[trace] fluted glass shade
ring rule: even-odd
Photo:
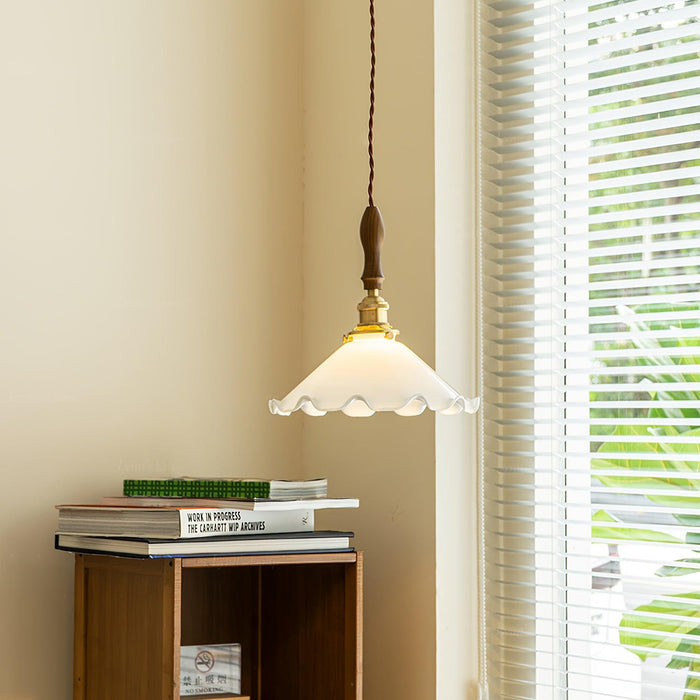
[[[462,396],[446,383],[424,362],[401,342],[381,332],[352,335],[352,341],[344,343],[282,400],[273,399],[268,403],[272,414],[287,415],[300,409],[309,415],[320,416],[330,411],[341,411],[346,415],[356,417],[372,416],[376,411],[392,411],[403,416],[419,415],[427,408],[448,415],[461,412],[474,413],[478,408],[480,399],[469,399]]]

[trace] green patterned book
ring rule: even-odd
[[[223,478],[180,477],[164,479],[125,479],[123,483],[123,495],[128,496],[199,498],[215,498],[254,499],[258,498],[289,499],[323,498],[327,496],[327,479],[317,479],[298,481],[232,478]]]

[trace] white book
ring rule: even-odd
[[[260,514],[252,511],[229,507],[186,507],[171,505],[154,507],[87,505],[58,505],[58,533],[101,536],[157,538],[167,539],[297,532],[311,532],[314,528],[314,509],[298,508]]]
[[[331,508],[359,508],[359,498],[314,498],[294,500],[280,499],[220,499],[198,498],[161,497],[113,496],[115,497],[103,497],[101,505],[110,506],[153,507],[170,506],[189,507],[193,508],[202,507],[226,507],[259,512],[330,509]]]

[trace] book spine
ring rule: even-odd
[[[210,537],[218,535],[232,535],[273,534],[297,532],[310,532],[314,530],[314,510],[296,510],[259,513],[243,510],[223,508],[183,508],[179,510],[180,520],[180,537],[185,538]]]
[[[204,498],[237,498],[242,499],[269,498],[270,492],[270,483],[266,481],[237,481],[204,479],[200,480],[154,479],[125,479],[123,483],[123,495],[129,496]]]

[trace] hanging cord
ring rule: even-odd
[[[371,59],[370,82],[370,102],[369,113],[368,136],[369,174],[368,192],[369,202],[369,206],[374,206],[373,193],[374,168],[373,145],[374,110],[375,106],[375,67],[376,63],[375,46],[375,25],[374,0],[370,0],[369,4],[370,18],[370,39]]]

